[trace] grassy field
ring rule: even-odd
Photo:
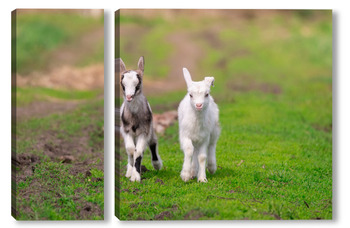
[[[16,129],[16,179],[17,185],[15,189],[16,193],[17,220],[48,220],[103,219],[104,215],[104,185],[103,162],[103,100],[101,101],[90,101],[89,104],[82,105],[64,114],[54,114],[39,118],[32,118],[18,123]]]
[[[72,13],[44,12],[17,13],[17,25],[16,54],[17,72],[29,83],[13,88],[12,104],[16,106],[13,129],[12,168],[12,215],[18,220],[99,220],[104,219],[104,111],[103,89],[95,85],[83,90],[74,87],[74,83],[83,81],[77,75],[85,76],[90,68],[95,74],[102,74],[103,81],[103,69],[98,71],[88,67],[81,73],[76,66],[82,67],[97,63],[103,64],[103,36],[97,35],[96,31],[103,30],[103,18],[93,18]],[[61,66],[51,54],[60,52],[75,58],[77,65],[64,65],[64,71],[55,71],[58,69],[50,69],[50,74],[46,73],[49,65],[56,64]],[[66,51],[73,46],[78,49],[87,44],[91,45],[81,52],[88,50],[92,52],[85,56],[72,56],[77,53]],[[48,79],[51,75],[55,77],[55,83],[44,83],[34,86],[30,83]],[[93,37],[83,44],[76,45],[76,42],[84,39],[84,37]],[[61,86],[69,84],[68,89]],[[38,72],[33,76],[33,71]]]
[[[208,183],[198,183],[194,179],[185,184],[180,177],[183,160],[183,153],[179,147],[177,123],[166,130],[165,134],[159,137],[159,152],[163,160],[164,167],[159,172],[152,169],[150,151],[145,152],[143,163],[149,171],[142,173],[141,183],[132,183],[125,176],[127,157],[122,143],[120,153],[120,183],[116,183],[121,203],[116,208],[120,220],[217,219],[231,220],[278,219],[332,219],[332,16],[330,11],[323,12],[297,11],[239,18],[235,21],[218,17],[212,20],[201,18],[196,20],[183,18],[177,25],[174,21],[154,24],[154,30],[159,30],[172,28],[172,33],[190,33],[204,53],[196,66],[187,66],[196,70],[197,76],[214,75],[216,84],[211,93],[219,107],[222,132],[217,145],[217,155],[218,171],[213,175],[207,172]],[[184,87],[182,91],[174,91],[158,96],[148,96],[153,112],[161,112],[177,105],[187,92]],[[139,23],[133,18],[125,21],[124,26],[134,26]],[[151,59],[158,54],[154,52],[144,57]],[[184,80],[180,74],[178,80]],[[152,68],[150,63],[145,67]]]

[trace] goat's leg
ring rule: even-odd
[[[128,134],[127,133],[124,137],[124,139],[126,151],[128,155],[128,161],[126,174],[125,176],[129,178],[132,174],[132,170],[134,165],[134,158],[135,146],[134,142],[133,137]]]
[[[220,132],[220,130],[218,126],[217,126],[212,133],[210,137],[210,141],[208,149],[208,171],[213,174],[217,170],[216,157],[216,146],[217,142]]]
[[[158,153],[158,143],[157,138],[154,132],[153,132],[151,141],[150,142],[149,147],[151,152],[152,162],[153,167],[157,170],[161,169],[162,165],[162,161]]]
[[[192,156],[192,161],[190,173],[191,173],[191,178],[193,178],[197,177],[198,173],[198,151],[194,150],[193,157]]]
[[[198,154],[198,161],[199,165],[198,176],[198,182],[207,182],[206,175],[206,163],[207,153],[208,143],[204,144],[202,144],[199,149]]]
[[[194,148],[192,142],[189,138],[181,138],[180,136],[180,140],[181,146],[184,152],[184,161],[182,170],[180,175],[183,181],[188,181],[191,177],[190,168],[191,170],[191,161],[193,156]]]
[[[138,183],[141,179],[141,164],[143,153],[147,144],[147,140],[145,136],[144,135],[140,135],[137,139],[136,148],[134,156],[134,166],[132,172],[131,179],[129,180],[134,181],[138,181]]]
[[[210,145],[209,144],[208,151],[208,171],[212,174],[214,174],[217,169],[216,160],[216,142],[214,143]]]

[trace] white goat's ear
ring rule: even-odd
[[[138,62],[138,69],[143,72],[144,72],[144,65],[145,63],[144,58],[145,57],[141,56]]]
[[[183,73],[187,86],[190,86],[191,82],[192,84],[192,79],[190,74],[188,70],[186,69],[188,68],[183,68]]]
[[[116,58],[115,64],[116,70],[118,66],[118,64],[119,62],[120,72],[121,73],[125,71],[126,71],[126,67],[122,59],[120,57],[118,62],[118,58],[117,60]]]
[[[205,82],[210,86],[214,86],[214,77],[205,77]]]

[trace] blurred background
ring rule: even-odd
[[[259,91],[266,94],[275,94],[288,93],[292,95],[300,95],[300,91],[313,93],[314,87],[322,81],[331,88],[332,70],[332,24],[331,11],[321,10],[134,10],[122,9],[120,15],[120,54],[129,69],[136,68],[138,58],[144,54],[146,63],[144,89],[146,94],[150,95],[173,92],[179,90],[185,91],[185,84],[182,74],[182,67],[187,67],[196,80],[200,80],[205,76],[211,75],[215,77],[215,83],[220,87],[220,91],[213,89],[213,94],[217,93],[217,99],[231,101],[237,95],[247,92]],[[331,90],[322,91],[330,96]],[[316,75],[322,79],[316,80]],[[312,84],[312,88],[306,87]]]
[[[121,9],[119,13],[120,26],[115,30],[120,33],[120,55],[128,69],[135,69],[140,56],[145,56],[144,92],[152,108],[156,120],[165,112],[173,114],[186,93],[186,86],[182,71],[183,66],[188,68],[194,80],[202,80],[206,76],[215,76],[215,81],[211,93],[220,110],[220,120],[222,131],[217,147],[218,172],[209,176],[207,185],[184,184],[179,177],[183,160],[183,154],[178,144],[178,125],[171,114],[172,122],[160,120],[166,129],[159,132],[159,151],[164,163],[164,170],[157,173],[153,170],[146,152],[143,164],[150,169],[143,175],[142,197],[149,199],[150,207],[139,206],[137,211],[128,210],[134,205],[141,205],[142,201],[122,189],[134,189],[133,185],[123,176],[127,158],[122,148],[121,154],[120,193],[121,201],[120,210],[122,219],[306,219],[328,219],[332,217],[332,16],[332,10],[163,10]],[[147,188],[161,181],[165,183],[154,193]],[[176,197],[170,197],[170,192],[176,192]]]
[[[37,109],[33,101],[49,101],[48,108],[45,112],[50,112],[50,108],[55,109],[54,104],[56,99],[63,101],[77,100],[94,98],[99,95],[103,94],[103,63],[104,57],[103,46],[103,10],[45,10],[25,9],[23,10],[17,10],[16,27],[16,37],[13,37],[12,44],[16,46],[16,71],[17,93],[17,103],[18,107],[31,105],[31,110],[26,110],[18,109],[18,115],[29,115]]]
[[[12,153],[13,175],[13,188],[12,215],[19,220],[52,220],[103,219],[104,213],[103,161],[104,157],[103,143],[104,137],[104,102],[103,98],[104,74],[104,10],[95,9],[91,10],[83,9],[19,9],[12,12],[12,76],[13,84],[12,97],[13,113],[12,117],[13,143]]]

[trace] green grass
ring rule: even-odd
[[[20,178],[28,169],[34,171],[28,175],[17,183],[16,192],[16,207],[18,220],[65,220],[86,219],[99,220],[104,218],[104,187],[103,156],[103,142],[104,138],[103,129],[104,122],[103,117],[103,100],[91,101],[87,104],[78,106],[75,110],[63,114],[54,114],[39,118],[33,118],[18,122],[16,128],[16,154],[20,156],[27,154],[38,157],[39,161],[25,165],[17,169],[16,176]],[[62,157],[65,153],[74,157],[73,162],[63,163]],[[54,148],[54,154],[50,153],[47,148]]]
[[[142,183],[132,183],[125,176],[127,157],[124,148],[121,148],[120,197],[120,220],[191,219],[250,219],[284,219],[288,220],[303,219],[332,219],[332,24],[330,11],[318,14],[316,18],[298,13],[287,16],[275,16],[260,24],[257,19],[250,21],[243,21],[236,30],[222,22],[223,27],[218,34],[223,49],[214,48],[203,39],[200,42],[206,54],[198,67],[203,75],[215,75],[215,85],[211,93],[219,106],[222,131],[217,146],[217,155],[218,171],[214,174],[207,173],[208,183],[198,183],[194,179],[185,184],[180,177],[183,160],[183,153],[179,146],[177,123],[166,130],[164,136],[159,136],[159,150],[164,166],[160,171],[155,171],[151,164],[151,157],[148,150],[144,153],[143,164],[150,170],[142,174]],[[164,103],[171,105],[181,100],[186,92],[177,91],[158,97],[147,97],[154,112],[163,111]],[[195,32],[211,29],[201,24]]]
[[[18,184],[18,191],[20,192],[29,188],[30,188],[32,192],[29,197],[24,195],[19,194],[17,197],[21,197],[23,199],[18,202],[17,206],[26,212],[17,217],[18,220],[73,220],[81,218],[79,214],[84,210],[84,204],[90,202],[97,205],[97,207],[103,212],[87,219],[99,220],[103,219],[104,201],[104,196],[103,191],[104,187],[103,180],[103,172],[99,170],[93,169],[91,171],[92,175],[88,177],[81,173],[74,175],[69,172],[72,165],[68,165],[52,162],[45,162],[36,165],[34,174],[25,181]],[[102,177],[102,181],[97,179]],[[93,177],[97,180],[92,181]]]
[[[16,20],[16,37],[11,38],[13,39],[12,45],[16,45],[16,69],[17,73],[25,74],[34,70],[38,70],[45,67],[49,60],[48,55],[54,50],[55,50],[64,44],[66,44],[78,38],[89,30],[96,28],[104,22],[99,18],[84,17],[78,14],[56,13],[47,13],[43,12],[39,14],[29,13],[24,13],[18,12]]]
[[[55,89],[43,87],[16,87],[16,98],[17,106],[27,105],[33,102],[38,101],[46,101],[52,99],[57,99],[65,101],[70,100],[84,100],[93,99],[97,97],[101,92],[100,90],[75,90],[59,89]]]
[[[104,61],[104,40],[101,40],[96,46],[95,50],[93,52],[82,59],[76,64],[79,66],[86,66],[98,63],[103,63]]]

